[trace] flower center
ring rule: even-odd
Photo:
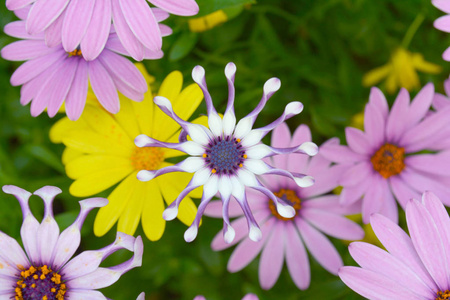
[[[153,147],[141,147],[143,148],[136,147],[136,148],[131,157],[132,166],[137,170],[154,170],[158,169],[160,165],[164,160],[164,153],[161,148]]]
[[[296,215],[295,215],[291,218],[286,218],[280,215],[277,211],[276,205],[274,204],[272,200],[269,200],[269,208],[272,214],[279,219],[284,221],[288,221],[293,219],[297,214],[297,213],[301,208],[301,201],[296,194],[295,191],[288,189],[280,189],[280,191],[273,194],[282,200],[283,201],[291,205],[292,205],[296,212]]]
[[[207,164],[211,167],[212,173],[225,174],[232,174],[239,168],[243,166],[243,163],[247,156],[240,142],[240,139],[230,138],[223,139],[220,136],[207,146],[209,146],[203,156]]]
[[[403,147],[398,147],[392,144],[386,143],[371,157],[371,161],[375,170],[382,176],[387,179],[391,176],[401,173],[405,166],[404,161],[404,155],[405,151]]]
[[[68,56],[70,57],[77,56],[81,56],[82,54],[81,50],[80,49],[76,49],[70,52],[68,52]]]
[[[447,290],[443,292],[442,291],[438,291],[437,294],[437,298],[436,296],[435,300],[446,300],[450,299],[450,291],[448,290]]]
[[[31,266],[29,269],[21,271],[20,276],[15,289],[15,299],[18,300],[63,300],[66,292],[66,285],[62,282],[61,277],[58,273],[53,271],[45,265],[38,267]]]

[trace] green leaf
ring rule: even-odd
[[[179,60],[189,54],[196,44],[198,40],[198,36],[196,33],[188,31],[188,32],[183,33],[174,44],[169,54],[169,60],[171,61],[175,61]]]
[[[47,148],[43,146],[39,145],[31,145],[26,147],[26,151],[32,156],[36,158],[44,163],[49,166],[63,174],[64,174],[64,167],[60,159],[57,155]]]
[[[194,17],[197,17],[204,16],[221,9],[225,9],[232,6],[248,4],[253,4],[257,2],[254,0],[198,0],[196,1],[200,8],[199,13]]]

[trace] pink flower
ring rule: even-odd
[[[258,296],[252,293],[249,293],[245,295],[242,299],[243,300],[259,300]],[[196,296],[193,300],[207,300],[204,296],[200,295]],[[139,300],[141,299],[136,299]]]
[[[447,95],[443,95],[439,93],[435,93],[434,98],[432,104],[434,108],[438,111],[450,108],[450,78],[444,81],[444,89]],[[433,150],[450,149],[450,127],[442,128],[440,133],[433,142],[431,146]]]
[[[341,166],[345,166],[339,182],[343,187],[339,202],[345,206],[359,201],[362,196],[362,207],[363,221],[368,224],[371,213],[381,213],[397,223],[398,217],[397,207],[394,196],[403,208],[409,199],[419,197],[421,193],[428,189],[433,190],[440,197],[450,197],[450,152],[448,148],[442,151],[436,151],[434,144],[437,138],[442,138],[443,128],[450,125],[450,108],[441,110],[435,113],[429,111],[434,95],[434,88],[433,84],[427,84],[417,95],[411,103],[408,92],[404,89],[400,91],[390,111],[383,93],[378,88],[372,88],[370,95],[369,102],[366,106],[364,120],[365,132],[351,127],[346,127],[346,138],[348,146],[344,146],[337,144],[329,144],[321,150],[322,155]]]
[[[118,113],[120,106],[117,90],[129,98],[138,101],[143,100],[144,94],[148,88],[143,76],[131,62],[119,54],[128,55],[127,51],[123,48],[119,41],[116,33],[111,33],[104,49],[96,59],[88,61],[81,56],[82,50],[76,50],[68,54],[60,44],[50,48],[44,44],[44,33],[31,36],[25,31],[25,21],[21,20],[7,24],[4,29],[5,33],[13,37],[26,39],[9,44],[2,49],[1,54],[4,59],[15,61],[27,61],[14,72],[11,78],[11,84],[15,86],[22,85],[20,101],[23,106],[31,102],[31,113],[33,117],[40,114],[47,108],[49,117],[54,117],[64,100],[67,116],[72,120],[78,119],[82,112],[85,105],[89,82],[97,98],[106,110],[112,113]],[[161,58],[163,54],[161,51],[153,52],[146,50],[146,58],[153,59]]]
[[[446,13],[448,14],[435,20],[434,25],[434,27],[442,31],[446,32],[450,32],[450,2],[447,0],[432,0],[432,4],[437,8]],[[444,52],[442,56],[444,60],[450,61],[450,48],[449,46]]]
[[[309,174],[315,178],[315,183],[312,187],[302,188],[298,187],[293,180],[272,175],[264,175],[260,178],[264,183],[281,201],[294,207],[295,215],[291,218],[282,217],[277,211],[272,201],[266,196],[248,189],[248,202],[262,231],[262,239],[258,242],[251,241],[246,235],[246,220],[239,206],[234,202],[230,203],[230,216],[240,217],[231,223],[236,229],[236,237],[232,243],[227,244],[221,233],[217,234],[211,245],[214,250],[222,250],[230,247],[239,242],[228,263],[228,271],[237,272],[245,267],[261,252],[259,268],[259,280],[263,289],[270,289],[278,279],[285,259],[292,278],[297,287],[303,290],[309,287],[310,279],[310,268],[305,246],[317,261],[327,270],[337,276],[338,269],[343,265],[340,255],[323,233],[342,239],[350,240],[361,239],[364,234],[363,230],[355,223],[342,215],[358,212],[359,207],[342,208],[338,202],[338,195],[325,195],[337,186],[337,180],[342,170],[342,166],[334,166],[320,154],[320,149],[318,154],[311,158],[307,156],[296,154],[274,156],[271,162],[267,158],[266,161],[277,168]],[[311,134],[309,129],[305,124],[298,127],[292,138],[286,124],[282,123],[273,131],[271,147],[289,147],[311,141]],[[222,213],[222,206],[220,201],[212,201],[204,214],[215,217],[220,217]],[[326,143],[337,143],[335,139]]]
[[[136,238],[119,232],[114,243],[99,250],[83,252],[71,259],[80,244],[81,237],[80,230],[87,215],[93,208],[105,206],[108,201],[103,198],[92,198],[80,201],[81,211],[74,223],[61,233],[59,228],[53,216],[52,203],[55,196],[62,192],[58,187],[46,186],[33,193],[42,198],[45,206],[45,210],[42,222],[38,222],[30,210],[28,202],[32,194],[16,186],[6,185],[2,187],[5,193],[14,195],[21,205],[23,216],[23,222],[20,233],[26,254],[16,240],[0,231],[0,299],[82,299],[106,299],[103,294],[96,290],[112,285],[126,272],[142,264],[143,246],[141,237]],[[133,252],[133,257],[122,264],[106,268],[99,266],[102,261],[110,255],[120,249],[126,249]]]
[[[339,275],[346,285],[364,297],[371,299],[423,300],[445,300],[450,296],[450,219],[440,200],[432,192],[425,192],[422,196],[422,201],[411,199],[406,206],[406,217],[408,228],[411,238],[397,225],[387,218],[379,214],[371,216],[371,225],[378,238],[386,249],[385,251],[373,245],[362,242],[355,242],[349,245],[350,254],[362,268],[345,266],[339,270]]]
[[[45,40],[48,46],[52,47],[62,43],[65,52],[72,52],[80,47],[86,60],[92,60],[99,56],[106,44],[113,23],[114,27],[123,46],[134,59],[141,60],[145,57],[145,48],[155,51],[161,51],[163,31],[171,30],[166,26],[157,24],[169,16],[167,12],[178,15],[195,15],[199,9],[195,0],[150,0],[151,3],[160,9],[151,9],[145,0],[93,0],[89,1],[73,0],[6,0],[7,9],[14,11],[26,20],[27,34],[34,35],[45,32]]]

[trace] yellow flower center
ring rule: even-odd
[[[386,143],[371,157],[371,161],[375,170],[383,177],[387,179],[391,176],[396,175],[402,172],[405,167],[404,160],[404,155],[405,151],[403,147],[398,147],[392,144]]]
[[[66,292],[66,285],[62,283],[61,276],[56,272],[52,271],[46,264],[42,266],[36,267],[32,266],[27,269],[22,270],[15,289],[15,300],[63,300]]]
[[[437,298],[436,296],[435,300],[446,300],[450,299],[450,291],[448,290],[447,290],[443,292],[442,291],[438,291],[437,294]]]
[[[280,215],[277,210],[275,205],[272,200],[269,200],[269,208],[272,214],[277,218],[284,221],[288,221],[294,219],[297,214],[297,213],[301,208],[301,201],[296,194],[295,191],[288,189],[280,189],[280,191],[275,193],[274,194],[274,195],[288,203],[292,205],[296,212],[296,214],[291,218],[286,218]]]
[[[131,157],[132,166],[137,170],[154,170],[158,169],[161,164],[164,160],[164,153],[161,148],[153,147],[141,147],[143,148],[136,147]]]
[[[80,49],[76,49],[70,52],[68,52],[69,57],[76,56],[81,56],[82,54],[81,50]]]

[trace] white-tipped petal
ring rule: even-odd
[[[235,128],[236,122],[236,118],[234,113],[230,111],[227,111],[224,116],[222,122],[224,136],[231,136]]]
[[[215,112],[212,112],[208,117],[208,124],[209,128],[215,137],[222,136],[223,130],[222,120],[219,115]]]
[[[256,242],[259,242],[262,238],[262,233],[260,229],[254,225],[253,224],[250,226],[249,233],[249,237],[252,241]]]
[[[281,86],[281,82],[279,78],[273,77],[266,81],[263,88],[265,94],[270,94],[275,92],[279,90]]]
[[[261,130],[252,130],[244,137],[243,138],[241,144],[245,147],[250,147],[259,143],[261,140],[263,136],[264,132]]]
[[[166,208],[163,213],[163,219],[167,221],[170,221],[176,218],[178,213],[178,207],[175,206],[171,207],[170,206]]]
[[[195,239],[198,233],[198,227],[195,225],[193,225],[187,229],[184,234],[184,238],[186,242],[190,243],[191,242]]]
[[[252,119],[248,117],[246,118],[244,118],[239,121],[235,128],[234,135],[235,138],[237,138],[241,139],[248,134],[251,130],[253,123]]]
[[[234,240],[235,236],[235,231],[231,226],[227,226],[225,230],[226,230],[224,234],[224,241],[228,244],[232,242]]]
[[[288,115],[296,115],[302,112],[302,111],[304,107],[302,103],[297,101],[293,101],[295,102],[290,102],[285,108],[285,114]]]
[[[169,110],[169,111],[173,111],[172,104],[168,99],[162,96],[155,96],[153,100],[156,105],[161,106]]]
[[[225,74],[227,78],[231,80],[235,75],[236,71],[236,65],[232,62],[231,62],[227,64],[225,68]]]
[[[210,176],[207,182],[204,184],[203,189],[203,194],[202,198],[206,199],[210,199],[215,195],[217,194],[219,186],[219,177],[217,176]]]
[[[202,125],[194,124],[190,124],[189,126],[188,124],[188,129],[189,135],[193,141],[199,144],[204,145],[208,144],[210,141],[208,134],[207,134]]]
[[[145,300],[145,292],[141,292],[143,293],[140,293],[136,300]]]
[[[154,140],[146,135],[144,134],[140,134],[135,138],[134,142],[137,147],[143,147],[148,144],[153,142]]]
[[[180,149],[181,149],[188,154],[194,156],[198,156],[203,154],[204,152],[205,154],[205,149],[199,144],[195,142],[191,141],[187,141],[180,145]]]
[[[211,174],[211,170],[207,167],[204,168],[194,173],[194,175],[191,181],[191,185],[196,186],[204,185],[210,177],[212,173]]]
[[[245,152],[249,159],[253,159],[258,160],[268,156],[268,155],[272,153],[272,151],[267,145],[263,144],[258,144],[248,148]]]
[[[310,156],[314,156],[318,153],[319,149],[317,145],[315,143],[311,142],[305,142],[304,144],[303,142],[299,148],[299,149],[303,150],[306,154]]]
[[[306,176],[302,177],[294,177],[294,179],[297,185],[304,188],[309,187],[313,185],[315,181],[313,177],[311,176]]]
[[[201,83],[203,79],[205,76],[205,69],[201,66],[198,65],[193,68],[192,75],[193,80],[197,83]]]
[[[137,179],[141,181],[149,181],[153,179],[155,174],[153,171],[143,170],[142,170],[137,173]]]
[[[277,211],[282,217],[286,218],[290,218],[294,217],[296,213],[295,209],[291,206],[287,205],[284,205],[279,202],[277,204]]]
[[[239,178],[240,182],[246,186],[253,187],[258,186],[259,184],[254,173],[248,171],[244,169],[240,169],[237,174],[238,178]]]
[[[197,171],[205,166],[205,162],[203,158],[201,157],[189,157],[187,158],[179,164],[179,167],[183,169],[186,172],[192,173]]]

